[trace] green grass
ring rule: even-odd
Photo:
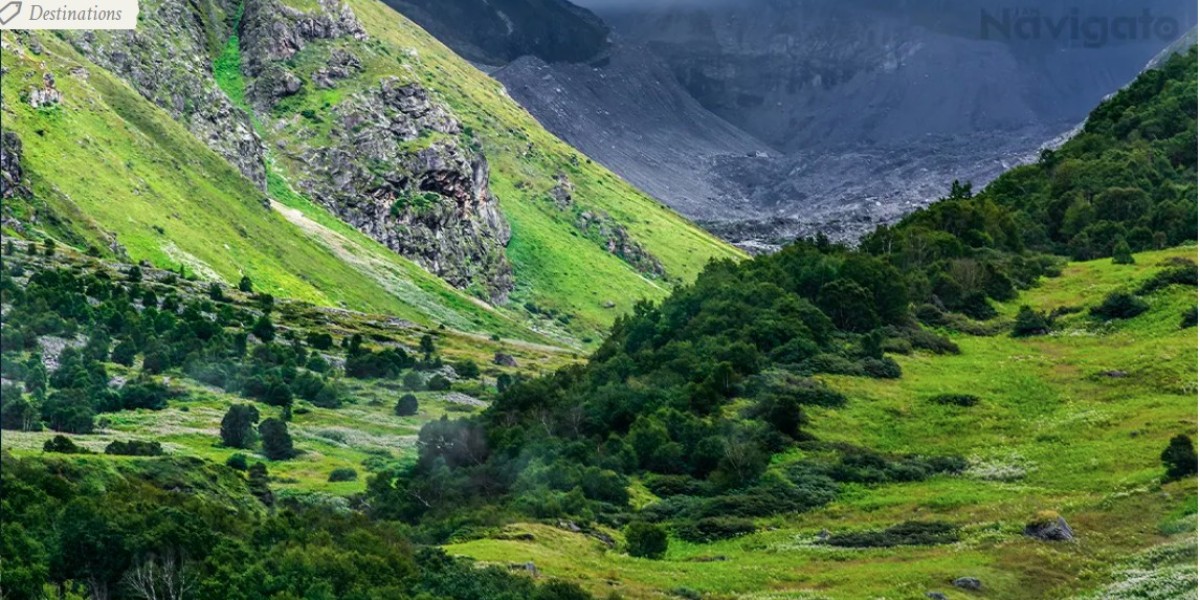
[[[618,591],[628,598],[658,598],[681,585],[716,598],[919,599],[933,589],[953,598],[1068,598],[1124,580],[1127,557],[1154,547],[1181,543],[1195,536],[1196,480],[1161,485],[1160,453],[1172,435],[1196,431],[1196,331],[1179,329],[1180,313],[1196,304],[1195,289],[1176,286],[1150,296],[1151,311],[1127,322],[1104,325],[1084,315],[1068,316],[1053,336],[1029,339],[951,335],[963,350],[960,356],[897,356],[905,376],[895,381],[826,376],[827,383],[850,397],[846,408],[809,410],[812,431],[823,440],[846,442],[886,452],[961,455],[973,461],[968,474],[916,483],[848,487],[834,504],[810,513],[763,519],[758,534],[704,546],[674,540],[665,561],[633,559],[588,538],[546,525],[522,524],[511,528],[532,533],[535,541],[516,541],[509,535],[451,545],[449,552],[500,563],[533,561],[546,576],[573,579],[598,592]],[[1112,290],[1135,288],[1171,257],[1195,257],[1195,247],[1140,254],[1136,266],[1117,266],[1109,260],[1070,264],[1061,278],[1050,280],[1000,308],[1003,315],[1013,315],[1022,303],[1046,310],[1059,306],[1093,306]],[[905,520],[943,520],[963,526],[963,541],[949,546],[867,550],[835,549],[811,544],[819,532],[883,528]],[[1022,537],[1024,523],[1042,509],[1062,513],[1080,538],[1076,544],[1051,544]],[[1195,544],[1181,564],[1146,576],[1166,587],[1194,578]],[[975,393],[983,402],[971,408],[935,404],[928,399],[942,393]],[[949,582],[963,575],[982,579],[984,591],[966,594]],[[802,458],[799,451],[778,456],[777,463]],[[1111,598],[1142,597],[1118,589]]]
[[[87,64],[72,48],[53,36],[39,36],[47,51],[39,57],[26,49],[19,57],[14,48],[24,47],[14,35],[6,31],[3,58],[7,73],[3,84],[5,128],[19,133],[24,146],[23,166],[37,201],[10,203],[17,215],[30,217],[40,212],[39,227],[73,244],[107,249],[114,235],[131,258],[174,269],[183,266],[190,273],[228,283],[248,274],[260,290],[321,305],[390,314],[426,325],[444,324],[467,331],[536,342],[549,341],[516,319],[484,305],[310,206],[273,179],[272,194],[293,208],[302,208],[312,216],[298,220],[268,207],[267,196],[155,106],[103,70],[89,65],[87,79],[68,74],[73,65]],[[60,107],[36,110],[21,99],[28,81],[41,81],[42,65],[55,74],[65,99]]]
[[[322,66],[334,47],[350,50],[364,63],[364,73],[338,83],[334,90],[319,90],[310,85],[280,103],[270,115],[258,115],[271,126],[261,128],[271,148],[282,145],[277,166],[282,176],[293,180],[303,172],[304,165],[281,157],[303,155],[303,148],[325,141],[333,124],[325,115],[338,103],[390,76],[421,84],[449,106],[468,131],[460,142],[478,144],[491,165],[493,190],[514,233],[506,254],[514,266],[517,288],[508,307],[520,319],[532,318],[519,308],[527,302],[573,316],[569,324],[534,319],[531,325],[542,331],[598,341],[616,316],[628,311],[638,299],[662,299],[676,283],[689,281],[713,258],[741,258],[743,253],[720,241],[642,193],[545,131],[527,112],[509,98],[498,83],[473,67],[418,27],[378,1],[357,0],[349,4],[372,37],[367,41],[338,40],[311,43],[287,62],[290,70],[305,78]],[[559,172],[565,173],[575,186],[575,200],[582,208],[606,212],[624,226],[647,250],[662,261],[670,280],[648,278],[578,230],[569,211],[561,212],[547,196]]]

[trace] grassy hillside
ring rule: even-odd
[[[39,229],[82,249],[92,246],[106,251],[115,239],[130,258],[232,284],[246,274],[269,293],[323,305],[386,313],[424,324],[444,324],[457,329],[534,340],[544,339],[510,317],[478,302],[323,214],[269,210],[267,197],[167,115],[116,78],[80,57],[71,47],[51,35],[34,34],[43,51],[34,55],[28,38],[5,32],[3,99],[4,128],[19,134],[23,144],[22,165],[35,201],[6,200],[6,209],[24,224],[26,236]],[[31,88],[40,88],[45,73],[53,74],[63,103],[34,109],[26,99]],[[286,185],[275,179],[274,195],[287,202]],[[5,235],[18,233],[6,226]]]
[[[281,489],[347,495],[364,490],[368,464],[383,465],[411,460],[419,427],[442,416],[473,414],[486,404],[498,376],[536,375],[578,360],[576,356],[556,347],[501,340],[419,325],[390,315],[376,315],[328,309],[303,302],[279,300],[272,311],[280,336],[300,343],[311,332],[329,332],[337,343],[356,334],[363,336],[370,347],[418,349],[421,337],[429,334],[446,365],[469,361],[482,366],[482,378],[459,381],[446,391],[414,390],[398,377],[361,379],[334,375],[346,405],[333,407],[301,401],[292,412],[292,435],[303,454],[293,460],[275,463],[272,470]],[[195,371],[189,367],[160,379],[173,388],[173,400],[160,410],[141,409],[101,413],[94,434],[66,434],[82,447],[101,453],[114,440],[160,442],[168,455],[205,459],[220,464],[240,450],[218,445],[221,420],[232,404],[254,405],[264,417],[278,412],[280,408],[195,378]],[[27,252],[36,245],[17,243],[13,254],[4,256],[5,270],[25,277],[54,268],[115,281],[126,279],[129,266],[94,259],[69,250],[57,249],[53,258]],[[20,326],[5,322],[5,381],[19,377],[13,374],[33,353],[57,357],[65,347],[82,348],[91,332],[86,329],[74,335],[42,335],[43,344],[30,348],[19,347]],[[197,302],[208,299],[208,283],[181,279],[161,270],[143,269],[141,288],[151,290],[160,298],[171,296]],[[41,456],[44,443],[62,432],[12,429],[4,432],[2,449],[17,456]],[[115,381],[136,381],[141,373],[138,362],[127,366],[105,359],[106,366]],[[232,289],[225,290],[230,306],[257,313],[258,299]],[[412,416],[397,416],[393,409],[402,394],[411,392],[419,399],[419,410]],[[352,482],[329,483],[328,476],[336,468],[356,469],[363,475]],[[514,358],[512,365],[495,365],[494,358],[498,352]],[[323,353],[335,364],[341,364],[337,345]],[[12,315],[12,297],[7,297],[5,315]]]
[[[371,38],[365,42],[346,40],[310,43],[287,63],[291,70],[306,81],[321,66],[332,48],[348,49],[363,62],[363,71],[329,89],[304,88],[258,118],[274,126],[261,128],[270,146],[280,148],[279,168],[285,176],[295,177],[304,167],[286,156],[299,156],[312,135],[326,135],[331,122],[312,123],[304,114],[323,114],[357,92],[374,87],[383,76],[421,84],[449,106],[487,158],[491,166],[492,188],[513,231],[506,254],[513,266],[517,287],[510,305],[517,310],[526,305],[537,306],[542,314],[564,315],[568,323],[546,319],[542,326],[563,327],[577,336],[598,340],[616,315],[628,311],[638,299],[662,299],[677,282],[690,281],[712,258],[739,258],[740,253],[652,199],[548,133],[496,83],[403,16],[375,0],[357,0],[349,3]],[[577,213],[586,211],[606,213],[664,266],[666,280],[645,275],[609,251],[604,243],[589,237],[577,227]],[[549,196],[561,172],[573,184],[575,209],[563,212]],[[312,8],[304,2],[284,2],[301,10]]]
[[[767,599],[921,599],[927,591],[940,591],[951,598],[1067,598],[1120,581],[1104,598],[1175,598],[1196,585],[1195,560],[1196,479],[1163,485],[1159,456],[1171,436],[1196,430],[1195,328],[1180,329],[1180,315],[1195,305],[1195,288],[1174,286],[1149,296],[1150,311],[1125,322],[1101,323],[1081,314],[1066,318],[1053,336],[1018,340],[1005,334],[980,337],[949,332],[962,354],[895,356],[905,374],[898,381],[822,375],[821,379],[850,399],[845,408],[807,409],[813,428],[825,440],[900,454],[965,456],[971,465],[962,475],[934,477],[924,482],[848,486],[837,501],[815,512],[758,519],[758,533],[710,544],[673,541],[664,561],[637,559],[609,549],[596,539],[544,524],[510,525],[501,534],[449,546],[452,553],[495,562],[533,561],[546,575],[577,580],[596,593],[614,590],[629,598],[659,598],[675,590],[680,597]],[[1064,306],[1094,306],[1110,291],[1134,289],[1174,258],[1195,259],[1196,249],[1190,247],[1136,255],[1136,266],[1117,266],[1108,260],[1069,264],[1063,275],[998,307],[1007,316],[1024,304],[1046,310]],[[818,544],[819,533],[882,529],[907,520],[943,521],[963,526],[961,541],[949,545],[874,549],[838,549]],[[1077,543],[1053,544],[1022,537],[1020,530],[1041,510],[1062,513],[1078,536]],[[970,408],[937,404],[930,399],[946,393],[978,395],[981,403]],[[984,584],[981,592],[957,591],[950,582],[958,577],[978,577]],[[775,458],[777,466],[804,459],[807,453],[800,449]],[[1139,568],[1144,579],[1134,583],[1123,570]],[[1138,553],[1160,547],[1157,560]]]

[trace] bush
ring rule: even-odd
[[[626,527],[625,532],[627,551],[630,556],[657,560],[664,557],[668,548],[668,538],[666,530],[658,525],[639,521],[632,523]]]
[[[70,439],[62,435],[57,435],[46,441],[43,446],[44,451],[50,453],[75,454],[91,454],[91,451],[83,447],[77,445]]]
[[[225,463],[228,467],[238,471],[245,471],[249,468],[248,458],[245,454],[239,453],[235,453],[228,458]]]
[[[1022,306],[1019,311],[1012,332],[1012,337],[1018,338],[1045,335],[1050,333],[1050,324],[1048,318],[1044,314],[1034,311],[1030,306]]]
[[[1113,292],[1106,297],[1100,306],[1092,308],[1090,312],[1093,316],[1108,320],[1133,318],[1147,311],[1150,307],[1145,301],[1132,294],[1125,292]]]
[[[947,405],[951,405],[963,407],[972,407],[980,404],[980,398],[976,396],[968,394],[941,394],[931,398],[930,401],[936,404]]]
[[[1198,311],[1196,306],[1183,313],[1180,325],[1180,329],[1187,329],[1197,326],[1198,318]]]
[[[458,376],[463,379],[477,379],[481,376],[481,371],[477,363],[471,360],[464,360],[454,364],[453,368]]]
[[[358,474],[356,470],[352,468],[337,468],[332,471],[329,476],[328,481],[332,483],[335,482],[348,482],[357,480]]]
[[[839,533],[829,536],[825,543],[832,546],[858,548],[876,548],[902,546],[919,546],[949,544],[958,541],[957,528],[952,524],[941,522],[905,522],[883,530]]]
[[[147,457],[164,455],[164,452],[160,442],[154,441],[149,442],[133,440],[128,442],[116,441],[111,442],[105,449],[105,454],[111,455],[132,456],[140,456]]]
[[[1161,459],[1167,470],[1166,476],[1169,481],[1197,475],[1197,456],[1193,442],[1187,434],[1180,434],[1171,439],[1168,446],[1161,454]]]
[[[695,543],[708,543],[733,538],[752,533],[757,529],[750,519],[722,517],[710,517],[697,520],[684,522],[676,525],[675,532],[680,539]]]
[[[1181,266],[1177,266],[1159,271],[1139,287],[1138,294],[1147,295],[1171,285],[1181,285],[1193,287],[1197,287],[1197,269],[1195,264]]]
[[[394,410],[396,415],[402,417],[413,416],[417,414],[419,410],[419,402],[417,396],[410,394],[404,394],[399,400],[396,405]]]
[[[430,378],[427,383],[427,388],[431,391],[448,391],[451,387],[451,382],[445,377],[439,374]]]
[[[671,475],[649,474],[643,478],[643,482],[654,495],[662,498],[666,498],[683,495],[688,496],[703,496],[708,494],[710,489],[706,482],[686,475]]]

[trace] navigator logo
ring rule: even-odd
[[[121,30],[135,29],[138,16],[138,0],[68,0],[12,0],[0,5],[0,29],[9,30]]]

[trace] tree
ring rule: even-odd
[[[1042,314],[1035,311],[1030,306],[1022,306],[1019,311],[1012,332],[1012,337],[1028,337],[1048,334],[1050,331],[1050,326],[1046,317]]]
[[[136,358],[137,350],[137,346],[131,339],[126,339],[117,344],[114,348],[111,354],[111,358],[112,362],[128,367],[132,366]]]
[[[1168,481],[1177,480],[1197,474],[1197,454],[1192,440],[1187,434],[1179,434],[1171,439],[1168,446],[1161,454],[1161,459],[1167,471],[1166,476]]]
[[[625,532],[627,551],[630,556],[653,559],[657,560],[664,557],[668,548],[668,537],[664,528],[659,525],[640,521],[632,523],[626,527]]]
[[[1120,265],[1131,265],[1136,263],[1130,247],[1124,237],[1118,237],[1113,250],[1113,263]]]
[[[451,388],[451,384],[450,380],[440,374],[435,374],[427,381],[427,386],[430,391],[446,391]]]
[[[15,245],[11,239],[7,239],[5,243],[4,250],[4,254],[7,256],[12,256],[15,252]]]
[[[419,345],[421,351],[424,357],[424,362],[430,362],[434,353],[435,353],[436,349],[433,337],[429,334],[426,334],[421,337]]]
[[[394,409],[397,416],[411,416],[416,415],[419,409],[419,402],[417,397],[412,394],[404,394],[399,400]]]
[[[270,342],[275,338],[275,328],[268,315],[262,315],[254,324],[251,331],[259,340],[265,343]]]
[[[218,283],[212,282],[208,288],[208,294],[209,298],[216,302],[225,302],[226,298],[221,287]]]
[[[231,406],[223,418],[221,423],[220,434],[224,445],[233,448],[247,449],[253,446],[254,441],[254,425],[258,424],[260,416],[258,410],[254,406],[241,404]]]
[[[54,256],[56,248],[56,244],[54,240],[49,238],[46,238],[43,243],[44,251],[45,256],[50,257]]]
[[[262,439],[263,453],[266,457],[272,460],[286,460],[295,456],[296,452],[287,425],[284,421],[273,418],[268,418],[259,425],[259,432]]]
[[[250,278],[244,275],[241,279],[238,284],[238,288],[241,292],[249,294],[253,293],[253,284]]]

